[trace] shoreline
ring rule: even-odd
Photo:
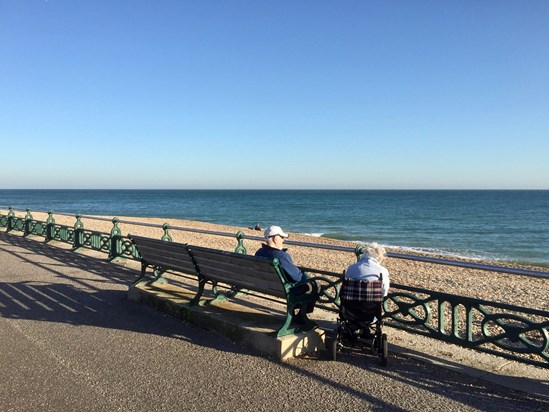
[[[452,294],[544,310],[549,307],[549,288],[547,288],[547,278],[540,278],[474,269],[388,257],[384,263],[390,273],[391,283],[430,289]],[[170,226],[169,232],[174,242],[189,243],[233,252],[237,245],[236,237],[228,237],[202,233],[181,231],[172,227],[178,227],[236,234],[239,230],[245,233],[244,245],[248,254],[254,254],[261,244],[261,240],[254,240],[247,237],[262,238],[264,232],[251,229],[205,222],[174,219],[118,216],[119,221],[130,221],[142,223],[150,226],[143,226],[126,223],[118,223],[123,235],[132,234],[156,238],[163,236],[163,228],[151,226],[151,224],[162,225],[167,222]],[[352,263],[357,262],[354,252],[328,250],[289,244],[288,249],[296,265],[319,270],[324,270],[341,274]],[[357,243],[290,232],[290,240],[301,242],[347,247],[354,250]],[[109,233],[113,227],[112,220],[103,216],[93,215],[104,220],[81,218],[85,229]],[[75,216],[55,215],[56,223],[73,227],[75,221]],[[503,264],[497,262],[498,266],[546,271],[544,267],[516,264]],[[47,212],[32,212],[34,219],[44,222],[47,218]],[[456,261],[492,264],[495,262],[455,258]],[[413,253],[419,256],[442,257],[438,255],[422,253]],[[395,248],[387,248],[391,252],[397,252]],[[25,216],[17,212],[18,217]],[[8,213],[3,210],[2,214]]]

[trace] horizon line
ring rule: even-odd
[[[83,190],[128,191],[132,190],[141,191],[183,190],[192,191],[203,191],[207,190],[218,191],[240,191],[244,190],[255,191],[548,191],[549,188],[0,188],[0,190],[58,190]]]

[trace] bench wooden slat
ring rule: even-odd
[[[145,249],[150,251],[154,250],[170,252],[177,253],[186,253],[186,244],[178,243],[171,242],[158,240],[157,242],[153,243],[149,241],[145,242],[138,240],[136,243],[140,249]]]
[[[191,251],[202,272],[208,269],[215,272],[217,269],[229,271],[241,274],[241,277],[248,276],[260,279],[268,279],[274,277],[280,282],[276,271],[271,262],[267,259],[263,262],[251,262],[247,259],[235,260],[224,260],[219,258],[217,259],[213,256],[202,256]],[[253,267],[250,263],[254,263]]]
[[[240,274],[233,271],[215,269],[217,270],[203,270],[204,266],[201,266],[201,272],[205,277],[213,280],[235,286],[238,288],[253,290],[259,292],[264,293],[283,298],[285,298],[285,292],[280,281],[271,274],[271,280],[264,279],[266,280],[261,281],[257,278],[245,277],[241,277]]]
[[[252,269],[256,269],[260,270],[263,268],[268,267],[273,268],[272,263],[269,259],[252,256],[217,250],[198,247],[196,246],[188,245],[192,255],[196,258],[198,257],[215,261],[223,262],[223,264],[230,263],[234,265],[244,265]]]
[[[215,260],[210,257],[195,256],[195,259],[199,267],[202,274],[208,277],[215,277],[215,280],[225,280],[222,278],[227,277],[234,278],[235,281],[245,278],[252,278],[255,282],[273,281],[280,284],[281,282],[275,269],[270,262],[266,261],[266,265],[262,267],[257,266],[254,268],[243,266],[248,262],[244,261],[236,262],[227,262],[219,260]]]
[[[149,265],[153,265],[162,266],[173,269],[180,269],[188,273],[196,273],[196,270],[192,261],[185,248],[184,251],[185,254],[165,252],[160,250],[153,250],[147,251],[146,256],[144,259]]]
[[[180,270],[186,273],[196,274],[196,270],[193,263],[192,259],[188,253],[186,244],[134,236],[129,237],[134,241],[140,254],[145,262],[149,265],[154,265],[164,267],[175,270]]]

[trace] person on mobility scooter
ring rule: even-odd
[[[359,261],[350,265],[345,273],[340,293],[340,310],[337,322],[336,334],[332,341],[331,354],[334,361],[337,357],[337,351],[349,344],[353,346],[357,343],[371,343],[372,349],[380,355],[382,365],[386,365],[388,352],[387,343],[387,335],[383,333],[382,308],[383,299],[388,293],[390,283],[388,270],[382,264],[386,254],[386,250],[375,242],[363,249]]]

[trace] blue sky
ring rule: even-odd
[[[549,1],[224,1],[0,0],[0,188],[227,188],[456,189],[549,189]]]

